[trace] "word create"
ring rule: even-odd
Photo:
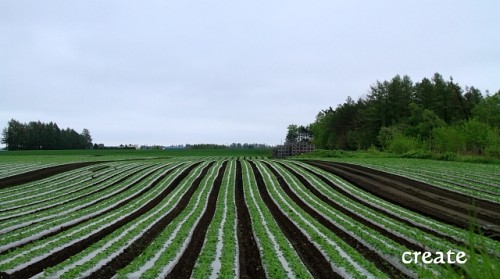
[[[411,252],[407,251],[402,254],[402,261],[404,264],[419,263],[419,259],[423,264],[466,264],[467,260],[465,252],[456,252],[449,250],[448,252],[444,252],[438,251],[434,253],[428,251],[424,252],[417,251]]]

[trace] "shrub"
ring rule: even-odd
[[[416,150],[411,150],[407,152],[402,155],[403,158],[408,158],[425,159],[431,159],[433,156],[432,152],[422,149],[414,149]]]
[[[418,148],[420,144],[418,140],[414,138],[405,136],[400,134],[401,135],[395,135],[391,141],[390,142],[388,148],[391,152],[398,154],[403,154],[410,151],[410,150],[414,150]]]
[[[452,152],[463,152],[465,149],[465,141],[462,135],[459,130],[452,126],[448,126],[446,127],[440,127],[432,129],[432,146],[433,150],[441,153]]]
[[[477,120],[473,119],[466,122],[460,127],[460,131],[462,134],[466,144],[467,152],[471,153],[476,155],[483,154],[484,150],[488,144],[488,137],[491,130],[490,126],[488,124],[480,122]]]
[[[438,157],[438,160],[448,161],[452,161],[456,160],[457,156],[456,153],[448,152],[445,153]]]
[[[485,149],[485,154],[488,156],[493,157],[500,158],[500,130],[499,130],[495,128],[495,129],[490,130],[488,137],[488,145]]]

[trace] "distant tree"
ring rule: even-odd
[[[482,100],[475,106],[472,114],[480,121],[488,124],[494,127],[500,127],[500,89],[497,93],[491,96],[487,96]]]
[[[435,113],[448,124],[452,124],[462,120],[468,119],[468,113],[467,108],[468,104],[466,99],[464,98],[462,89],[460,88],[458,84],[454,83],[452,77],[447,83],[439,73],[435,73],[431,80],[425,78],[420,82],[415,85],[415,103],[426,109],[433,111]]]
[[[292,143],[293,142],[297,142],[299,134],[299,130],[297,125],[293,124],[290,124],[287,128],[286,142]]]
[[[428,140],[431,136],[432,131],[434,128],[444,126],[445,122],[436,114],[431,110],[422,108],[422,107],[412,102],[409,107],[410,115],[407,124],[406,135],[421,139],[422,140]]]
[[[460,126],[460,130],[464,138],[466,146],[466,149],[469,154],[479,155],[484,153],[485,149],[488,145],[488,139],[491,128],[488,124],[479,121],[475,119],[466,122]]]
[[[317,148],[328,149],[333,149],[333,128],[331,124],[333,122],[333,118],[335,114],[335,112],[331,107],[327,110],[323,110],[317,114],[315,122],[310,125],[310,129],[313,135],[313,142]]]
[[[397,75],[390,80],[378,81],[371,86],[367,94],[356,102],[350,97],[343,103],[319,112],[314,122],[307,126],[289,125],[287,133],[287,141],[299,141],[307,128],[312,134],[311,138],[316,147],[322,149],[365,149],[374,145],[381,148],[401,152],[410,148],[425,148],[439,152],[452,152],[476,154],[500,154],[500,91],[493,95],[484,97],[476,87],[465,87],[465,91],[452,77],[446,82],[440,73],[436,73],[430,78],[425,78],[414,84],[408,76]]]
[[[11,119],[8,123],[7,127],[3,129],[2,138],[2,143],[6,144],[8,150],[17,150],[24,149],[26,132],[26,126],[18,121],[13,119]]]
[[[443,126],[441,127],[437,127],[432,130],[432,150],[441,153],[449,152],[456,153],[460,153],[465,152],[465,141],[462,134],[460,132],[455,126]]]
[[[488,140],[488,145],[485,149],[485,151],[486,155],[494,157],[500,158],[500,127],[494,127],[489,131]]]
[[[81,134],[82,142],[83,140],[83,145],[85,149],[91,149],[92,147],[92,138],[88,129],[84,128]]]
[[[389,146],[393,139],[398,135],[402,134],[400,130],[395,126],[390,126],[392,127],[382,127],[379,132],[379,134],[377,138],[380,145],[383,149],[388,149]]]
[[[484,99],[482,94],[480,90],[472,86],[473,87],[466,87],[464,97],[465,101],[465,105],[467,112],[470,117],[473,117],[473,112],[476,106]]]
[[[449,81],[447,82],[447,86],[448,96],[450,99],[450,118],[451,122],[456,123],[460,121],[465,120],[465,121],[469,120],[471,116],[466,99],[463,95],[463,90],[458,84],[453,82],[453,78],[451,76]]]
[[[2,143],[6,144],[8,150],[27,150],[50,149],[82,149],[92,145],[90,133],[87,129],[82,135],[69,128],[60,130],[56,124],[52,122],[46,124],[39,121],[32,121],[26,124],[13,119],[8,122],[7,127],[3,129],[2,136]]]

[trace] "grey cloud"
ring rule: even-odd
[[[397,74],[408,74],[415,81],[439,71],[445,77],[451,76],[463,85],[473,85],[483,90],[499,90],[498,78],[500,34],[497,30],[500,7],[497,1],[427,1],[409,2],[379,1],[375,2],[357,1],[254,1],[246,2],[224,1],[1,1],[0,10],[0,126],[4,127],[9,119],[50,121],[79,130],[89,128],[95,141],[110,144],[130,143],[147,144],[175,144],[193,142],[250,142],[279,143],[289,123],[306,124],[312,122],[319,111],[344,101],[348,95],[356,99],[365,93],[376,80],[390,79]]]

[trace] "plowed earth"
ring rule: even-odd
[[[80,163],[76,163],[66,164],[55,166],[43,168],[12,176],[0,179],[0,189],[22,184],[38,180],[52,176],[61,173],[72,170],[91,165],[101,163],[103,162],[82,162]]]
[[[500,234],[500,205],[461,194],[392,174],[352,164],[317,161],[306,161],[311,165],[336,175],[370,193],[396,204],[449,224],[467,229],[473,221],[480,227],[482,232],[496,240]],[[259,193],[281,230],[293,247],[314,278],[339,278],[342,277],[333,270],[331,264],[270,197],[261,173],[254,162],[250,161]],[[195,163],[185,170],[160,194],[125,219],[96,233],[12,274],[8,274],[0,271],[0,278],[27,278],[55,265],[80,252],[124,225],[140,217],[162,201],[199,163]],[[258,246],[254,237],[251,220],[244,196],[241,165],[238,160],[236,167],[235,200],[237,211],[237,225],[239,272],[241,278],[265,278],[266,276]],[[110,278],[141,254],[173,219],[182,212],[213,162],[205,167],[199,177],[193,182],[185,195],[181,197],[175,209],[165,216],[127,249],[88,278]],[[323,217],[291,191],[287,181],[269,164],[267,165],[287,195],[306,212],[374,263],[388,276],[397,278],[406,277],[405,272],[399,270],[377,254]],[[226,166],[227,161],[220,170],[213,184],[207,208],[195,230],[195,237],[182,256],[179,263],[167,277],[171,278],[186,278],[190,276],[195,262],[200,252],[209,225],[217,205],[217,195]],[[412,250],[424,251],[423,247],[391,233],[379,225],[354,214],[332,201],[315,189],[314,185],[285,164],[279,163],[294,176],[314,195],[330,206],[348,215],[357,221],[387,236]],[[0,189],[38,180],[57,174],[99,162],[85,162],[45,168],[6,178],[0,180]],[[318,173],[310,172],[332,187],[337,187],[334,183]],[[358,199],[340,189],[336,189],[354,200]],[[471,212],[475,213],[475,219],[471,220]],[[389,217],[404,222],[397,216]],[[120,206],[130,201],[126,200],[116,206]],[[438,237],[447,238],[443,234]]]
[[[475,198],[455,192],[396,175],[353,164],[318,161],[308,161],[309,164],[325,170],[338,176],[370,193],[416,212],[420,213],[446,223],[467,229],[474,225],[479,226],[481,230],[485,235],[500,241],[500,204],[495,203]]]

